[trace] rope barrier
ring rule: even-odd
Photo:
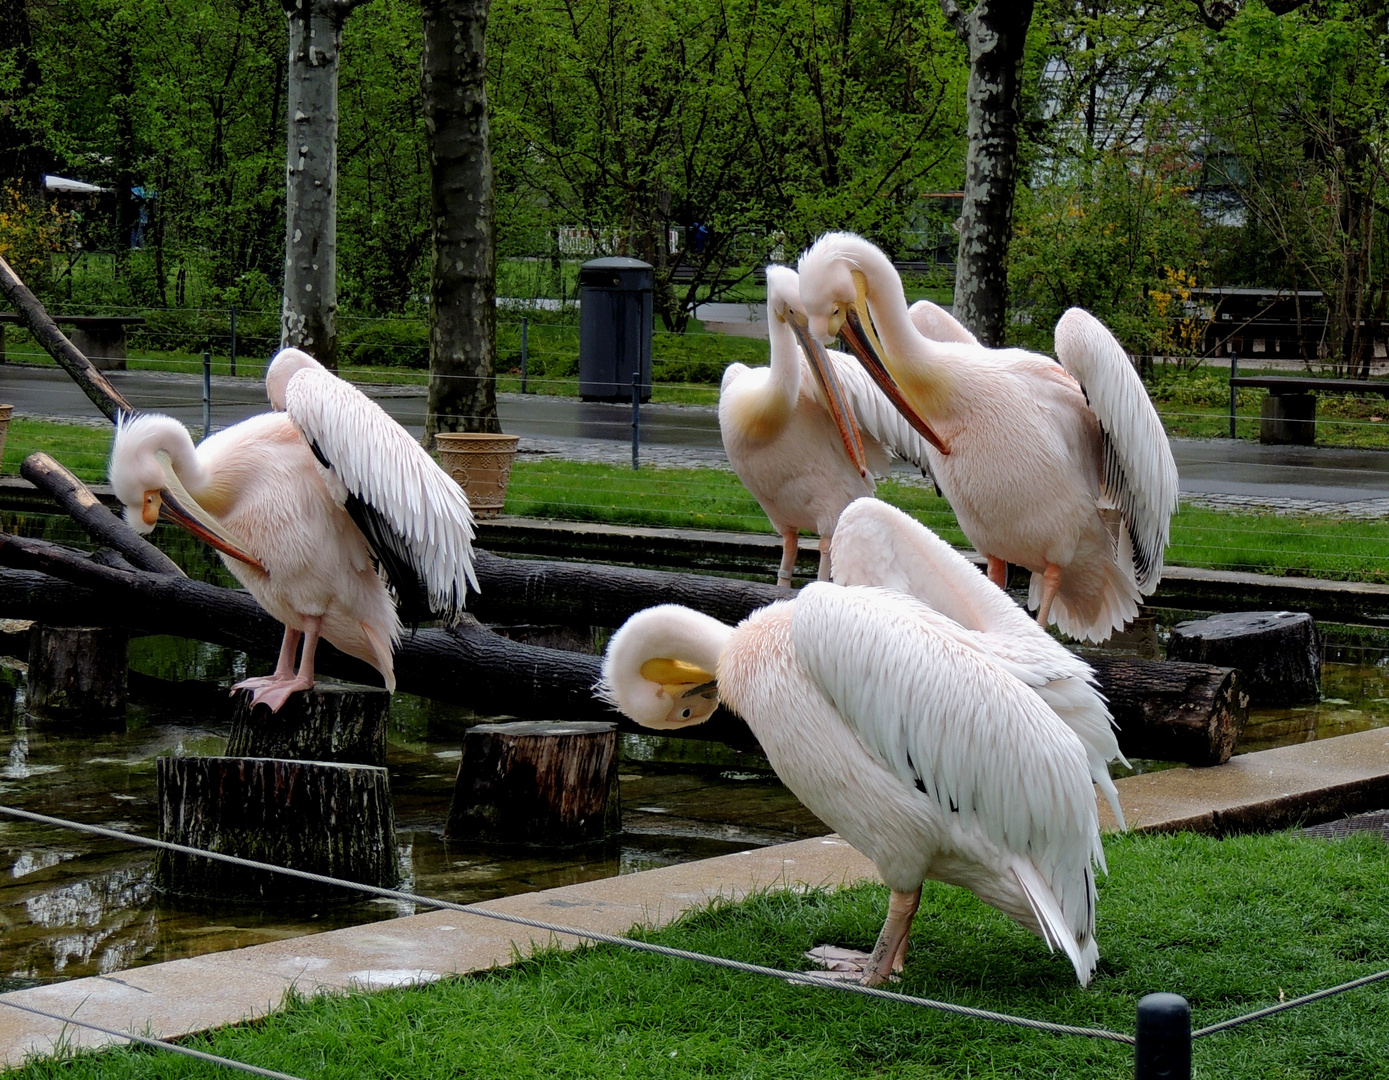
[[[794,972],[564,925],[545,922],[474,905],[462,904],[403,891],[373,886],[150,838],[91,824],[81,823],[2,805],[0,815],[101,836],[131,844],[206,858],[243,868],[269,872],[388,899],[500,921],[560,935],[771,978],[793,985],[815,986],[925,1008],[946,1013],[1057,1034],[1094,1038],[1132,1045],[1134,1036],[1106,1029],[1071,1026],[888,991],[855,983],[833,980],[814,972]]]
[[[14,1009],[130,1041],[159,1050],[171,1052],[230,1069],[276,1080],[301,1080],[293,1075],[248,1064],[179,1045],[128,1032],[124,1032],[86,1021],[36,1008],[9,1000],[4,996],[0,996],[0,1003]]]

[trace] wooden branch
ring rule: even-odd
[[[21,465],[20,472],[23,477],[53,497],[60,507],[98,543],[108,545],[123,556],[134,568],[162,574],[185,575],[176,563],[103,505],[77,477],[46,453],[31,454]]]
[[[39,344],[64,368],[93,403],[113,422],[122,414],[133,414],[136,410],[70,341],[61,331],[38,300],[4,259],[0,257],[0,293],[14,306],[22,324],[31,331]]]
[[[777,601],[794,598],[794,592],[774,586],[737,579],[590,564],[512,559],[477,550],[475,568],[482,592],[468,596],[468,611],[485,622],[547,622],[618,627],[636,612],[658,604],[671,603],[692,607],[729,624],[736,624],[753,611]]]
[[[959,6],[957,0],[940,0],[942,10],[948,21],[962,40],[968,43],[969,39],[969,27],[968,22],[969,16]]]

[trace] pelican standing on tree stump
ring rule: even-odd
[[[842,333],[867,371],[931,444],[930,469],[969,540],[988,560],[990,577],[1001,587],[1008,562],[1033,571],[1029,606],[1038,608],[1038,620],[1078,639],[1102,642],[1137,615],[1139,600],[1158,586],[1178,489],[1177,470],[1161,423],[1123,348],[1096,318],[1075,307],[1064,313],[1055,330],[1058,363],[1021,349],[989,349],[964,339],[940,341],[923,336],[912,324],[895,267],[875,245],[849,233],[830,233],[819,240],[800,258],[800,290],[811,336],[825,342]]]
[[[665,730],[700,723],[723,702],[747,722],[782,781],[811,811],[871,860],[892,892],[887,917],[862,979],[874,986],[902,967],[924,879],[962,886],[1066,954],[1083,985],[1096,967],[1094,866],[1104,866],[1095,801],[1084,746],[1037,694],[989,656],[976,637],[914,598],[894,591],[815,582],[792,599],[764,607],[733,628],[699,612],[670,604],[636,613],[610,640],[599,692],[621,712],[644,726]]]
[[[783,266],[766,267],[770,366],[751,368],[737,362],[726,369],[720,388],[719,419],[722,441],[731,466],[770,519],[784,543],[777,584],[791,585],[800,530],[817,533],[820,538],[820,580],[830,577],[830,544],[836,521],[847,504],[876,490],[874,475],[889,471],[892,451],[920,466],[925,462],[925,442],[848,355],[827,351],[807,335],[796,272]]]
[[[393,651],[402,630],[397,598],[417,617],[429,610],[448,622],[458,619],[469,586],[477,588],[472,566],[473,520],[464,494],[405,430],[367,397],[296,348],[279,352],[266,371],[267,392],[275,412],[258,415],[210,436],[196,447],[186,428],[174,418],[149,413],[122,420],[117,429],[108,470],[130,523],[141,533],[151,532],[162,513],[217,548],[230,571],[286,629],[276,668],[271,676],[243,680],[232,689],[253,689],[253,702],[277,711],[293,692],[314,687],[314,655],[320,638],[378,669],[388,690],[394,690]],[[302,639],[302,661],[294,667]]]

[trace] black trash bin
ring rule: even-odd
[[[633,376],[640,373],[640,400],[646,402],[651,396],[654,267],[642,261],[622,256],[592,260],[582,265],[579,272],[580,327],[580,398],[585,401],[631,402]]]

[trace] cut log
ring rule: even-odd
[[[1195,766],[1221,765],[1229,760],[1246,721],[1249,702],[1237,669],[1178,662],[1154,662],[1088,653],[1083,657],[1093,666],[1116,723],[1120,748],[1127,757],[1183,762]]]
[[[123,628],[95,627],[64,627],[35,624],[30,631],[26,699],[26,709],[36,717],[87,724],[123,723],[127,699],[128,631]]]
[[[484,844],[535,847],[568,847],[601,842],[621,832],[616,725],[611,723],[518,723],[476,725],[466,733],[445,839]]]
[[[156,760],[161,840],[382,887],[393,887],[399,880],[398,854],[387,771],[372,766],[231,757],[162,757]],[[358,894],[263,871],[255,871],[189,855],[161,852],[156,862],[156,884],[160,889],[183,896],[255,902],[351,899]]]
[[[313,690],[293,693],[278,712],[272,713],[267,706],[251,708],[252,690],[240,690],[233,696],[233,719],[226,752],[231,757],[272,758],[385,766],[390,695],[385,689],[320,682]]]
[[[1168,651],[1170,659],[1237,667],[1243,672],[1245,689],[1254,704],[1280,705],[1317,702],[1320,697],[1322,650],[1314,620],[1306,612],[1232,612],[1179,624],[1172,630]]]

